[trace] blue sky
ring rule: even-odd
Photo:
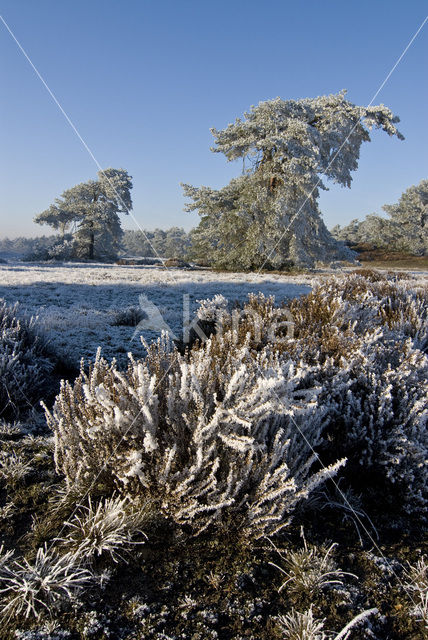
[[[198,223],[198,215],[185,213],[180,182],[219,188],[240,172],[241,164],[228,163],[223,156],[209,151],[212,141],[210,127],[223,128],[255,103],[280,96],[285,99],[312,97],[348,89],[348,99],[357,104],[367,105],[427,14],[427,1],[363,1],[352,3],[340,1],[236,0],[127,1],[99,0],[0,0],[0,12],[102,166],[123,167],[133,176],[134,216],[143,228],[179,226],[189,229]],[[34,225],[31,218],[49,206],[65,189],[96,176],[97,168],[5,28],[0,23],[0,208],[1,216],[0,237],[49,233],[49,227]],[[334,186],[321,196],[321,208],[328,227],[380,210],[382,204],[395,202],[405,188],[427,177],[428,141],[427,23],[375,101],[386,104],[400,117],[404,143],[378,132],[362,148],[360,163],[350,190]],[[137,228],[130,219],[123,220],[125,228]]]

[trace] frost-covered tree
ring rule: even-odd
[[[388,246],[390,248],[395,248],[399,241],[399,228],[389,220],[374,213],[368,215],[362,222],[357,219],[352,220],[347,226],[343,227],[336,225],[331,231],[332,235],[338,240],[345,243],[351,247],[362,243],[378,247]]]
[[[186,256],[188,251],[190,241],[189,240],[189,235],[185,232],[183,228],[176,227],[172,227],[166,231],[165,250],[165,257],[170,258],[179,257],[177,258],[182,258]]]
[[[167,230],[155,229],[154,231],[142,230],[125,230],[122,243],[122,248],[126,254],[134,256],[148,257],[185,258],[187,255],[190,243],[190,235],[185,232],[183,228],[173,227]]]
[[[342,228],[337,224],[331,231],[335,238],[349,244],[367,243],[375,246],[397,251],[404,251],[411,254],[424,255],[428,254],[428,180],[423,180],[417,185],[411,186],[401,196],[397,204],[382,206],[383,210],[389,215],[389,219],[373,214],[368,215],[363,221],[353,220],[346,226]]]
[[[67,190],[46,210],[34,218],[35,222],[42,224],[47,224],[58,230],[63,234],[69,230],[73,230],[73,253],[75,257],[92,259],[97,258],[113,258],[117,255],[120,245],[120,241],[123,235],[118,214],[123,213],[127,214],[132,208],[132,202],[130,192],[132,185],[131,179],[126,170],[109,168],[98,172],[98,179],[79,184]]]
[[[152,257],[154,254],[151,238],[152,232],[145,230],[124,230],[123,238],[121,243],[122,251],[127,255],[131,256]]]
[[[323,223],[317,203],[320,189],[327,189],[322,179],[326,178],[342,186],[351,187],[351,173],[357,169],[361,143],[370,140],[369,130],[375,127],[403,139],[395,125],[400,120],[384,105],[364,107],[354,105],[345,98],[346,92],[310,99],[284,101],[279,98],[263,102],[222,130],[212,129],[215,142],[214,152],[223,153],[229,161],[243,159],[243,174],[218,191],[204,186],[199,188],[184,184],[184,192],[193,202],[186,206],[187,211],[197,210],[202,219],[194,235],[193,256],[211,260],[215,265],[235,268],[280,267],[292,263],[311,267],[317,261],[329,261],[339,259],[352,259],[353,253],[334,239]]]
[[[359,229],[360,221],[357,219],[353,219],[346,227],[342,227],[339,225],[337,225],[331,229],[331,233],[336,239],[349,245],[356,244],[360,241],[360,236]]]
[[[398,234],[401,239],[404,248],[415,254],[427,255],[428,251],[428,180],[422,180],[418,185],[414,185],[408,188],[401,196],[397,204],[382,206],[383,210],[390,215],[392,223],[398,226],[399,230]]]

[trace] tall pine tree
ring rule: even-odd
[[[128,214],[132,207],[132,202],[130,192],[132,188],[131,178],[126,170],[109,168],[98,172],[98,179],[79,184],[67,190],[45,211],[35,217],[34,222],[42,224],[47,224],[58,230],[63,234],[72,230],[73,236],[72,255],[77,258],[91,259],[114,259],[117,255],[123,233],[118,213]]]
[[[327,188],[322,180],[326,178],[343,186],[351,187],[351,173],[357,169],[361,143],[370,140],[369,131],[373,127],[382,129],[392,136],[403,137],[394,125],[400,120],[384,105],[369,107],[357,106],[346,100],[344,91],[337,94],[310,99],[284,101],[279,98],[261,103],[223,130],[212,129],[215,145],[212,151],[224,154],[229,161],[242,159],[244,168],[242,174],[220,190],[183,184],[184,194],[193,201],[185,207],[188,211],[197,209],[202,221],[193,235],[193,257],[207,260],[219,267],[252,269],[264,267],[279,268],[292,264],[311,267],[318,261],[329,262],[333,260],[352,259],[353,253],[334,239],[322,221],[318,205],[319,190]]]

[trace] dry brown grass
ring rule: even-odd
[[[411,255],[401,252],[393,252],[382,249],[378,249],[366,244],[360,244],[352,247],[358,254],[357,258],[364,268],[401,269],[428,269],[428,256],[421,256]]]

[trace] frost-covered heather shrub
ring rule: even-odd
[[[408,513],[426,515],[428,506],[427,476],[426,471],[428,444],[427,418],[428,358],[426,353],[428,342],[428,301],[426,288],[409,288],[409,283],[398,280],[352,274],[344,278],[333,278],[317,287],[306,297],[292,302],[290,307],[294,317],[296,341],[285,346],[289,353],[318,368],[320,383],[323,387],[320,398],[327,411],[327,431],[329,440],[334,443],[334,455],[348,456],[347,475],[363,488],[365,482],[372,492],[394,501],[395,507],[401,507]]]
[[[78,557],[89,560],[107,553],[115,563],[121,556],[120,552],[128,549],[132,544],[136,544],[133,540],[135,535],[144,535],[140,528],[145,515],[143,511],[132,506],[127,498],[112,497],[103,499],[95,506],[90,498],[87,506],[81,506],[79,511],[70,521],[65,523],[65,537],[60,539],[63,547],[76,553]]]
[[[196,315],[203,328],[205,324],[209,324],[210,334],[215,330],[213,341],[218,345],[217,349],[234,350],[241,346],[248,345],[251,352],[257,352],[267,348],[269,352],[281,352],[288,344],[294,333],[294,322],[291,314],[284,304],[280,308],[275,303],[274,296],[265,297],[262,293],[256,294],[250,293],[245,304],[236,305],[229,312],[227,301],[223,296],[218,295],[211,299],[199,301],[200,305]]]
[[[324,459],[334,460],[341,455],[349,459],[345,472],[350,479],[356,479],[356,490],[370,488],[371,493],[388,498],[407,513],[424,516],[428,507],[427,476],[426,472],[428,444],[427,416],[428,344],[428,289],[393,273],[385,275],[369,271],[332,278],[317,285],[309,295],[293,300],[289,305],[293,321],[294,337],[290,337],[282,309],[276,307],[272,298],[251,295],[243,313],[220,313],[221,329],[233,326],[233,342],[222,341],[226,349],[236,348],[247,340],[252,350],[270,349],[296,362],[303,362],[313,367],[313,381],[322,389],[318,403],[326,410],[326,445],[323,451]],[[216,335],[213,340],[220,343],[222,339]]]
[[[325,413],[318,401],[319,387],[312,384],[313,368],[304,364],[281,359],[269,349],[250,354],[249,339],[237,348],[233,348],[234,338],[230,330],[183,355],[171,347],[165,336],[149,348],[147,358],[138,362],[131,357],[127,373],[118,371],[114,362],[109,364],[98,356],[87,375],[83,370],[73,386],[64,382],[51,415],[47,410],[47,420],[54,433],[56,466],[70,484],[97,480],[114,491],[140,494],[163,516],[181,525],[189,525],[195,534],[222,520],[256,538],[273,533],[286,526],[297,503],[324,480],[334,474],[344,461],[337,462],[315,473],[312,468],[316,458],[311,449],[321,443]]]
[[[196,313],[197,318],[202,321],[212,322],[216,322],[223,314],[227,314],[228,304],[229,304],[226,298],[220,294],[216,294],[213,298],[209,299],[198,300],[199,306]]]
[[[147,315],[144,310],[139,307],[131,306],[126,308],[118,310],[114,312],[113,317],[111,324],[114,326],[130,326],[134,327],[138,325]]]
[[[0,598],[2,606],[1,615],[5,620],[33,617],[37,618],[44,613],[50,614],[75,597],[92,579],[91,573],[86,569],[79,566],[76,555],[69,553],[59,556],[45,547],[38,549],[34,562],[30,562],[25,558],[4,563],[0,569]]]
[[[425,516],[428,508],[427,466],[428,436],[427,424],[428,336],[428,288],[398,275],[366,271],[333,278],[317,285],[309,295],[291,301],[289,307],[294,324],[292,337],[284,310],[275,306],[273,298],[251,295],[244,309],[228,313],[219,300],[211,305],[212,312],[217,305],[218,334],[212,338],[219,348],[232,351],[247,341],[252,353],[267,350],[275,351],[282,360],[288,359],[311,366],[313,384],[321,388],[319,403],[325,411],[326,436],[322,459],[331,461],[343,456],[349,458],[345,472],[357,489],[384,497],[406,513]],[[206,301],[202,308],[211,308]]]
[[[350,454],[350,475],[356,474],[356,480],[364,482],[364,476],[373,482],[375,478],[379,485],[371,490],[385,491],[401,502],[401,506],[409,513],[426,512],[428,504],[426,464],[427,464],[428,436],[427,427],[428,413],[426,400],[428,392],[428,357],[413,346],[412,341],[397,342],[385,331],[377,330],[366,334],[359,344],[359,351],[341,360],[341,365],[325,383],[322,397],[327,406],[330,422],[328,429],[337,451],[341,451],[343,455]]]
[[[358,272],[342,277],[333,277],[322,283],[317,284],[311,293],[306,296],[291,301],[290,308],[295,324],[295,335],[299,340],[299,347],[307,345],[306,358],[309,354],[311,349],[312,355],[321,354],[336,356],[346,355],[356,337],[362,337],[376,328],[388,329],[393,331],[395,339],[412,338],[415,347],[425,352],[428,347],[428,287],[391,276],[383,277],[374,271],[362,275]],[[329,348],[327,337],[333,334],[342,335],[349,340],[342,344],[343,350]]]
[[[424,352],[427,332],[426,291],[410,289],[404,280],[354,274],[330,279],[316,288],[312,294],[289,304],[295,323],[295,338],[289,337],[288,315],[269,298],[251,295],[245,308],[228,311],[223,299],[202,303],[199,320],[217,324],[217,332],[206,342],[199,341],[184,353],[170,347],[165,338],[148,348],[148,355],[142,362],[131,359],[127,373],[97,357],[88,374],[83,371],[73,386],[64,382],[53,412],[46,415],[55,437],[56,468],[64,473],[69,486],[99,481],[107,490],[142,494],[161,515],[181,524],[189,524],[196,533],[219,521],[233,522],[256,537],[269,534],[285,526],[297,502],[337,466],[312,477],[313,448],[322,453],[323,460],[335,465],[337,458],[350,457],[348,478],[358,491],[369,489],[410,513],[425,512],[428,504],[425,467],[427,456],[426,402],[427,356]]]
[[[18,305],[8,306],[4,300],[0,300],[0,418],[5,419],[15,418],[29,411],[34,403],[38,402],[41,391],[46,383],[47,377],[53,367],[52,363],[47,355],[46,348],[42,338],[37,332],[35,323],[33,319],[17,319]]]

